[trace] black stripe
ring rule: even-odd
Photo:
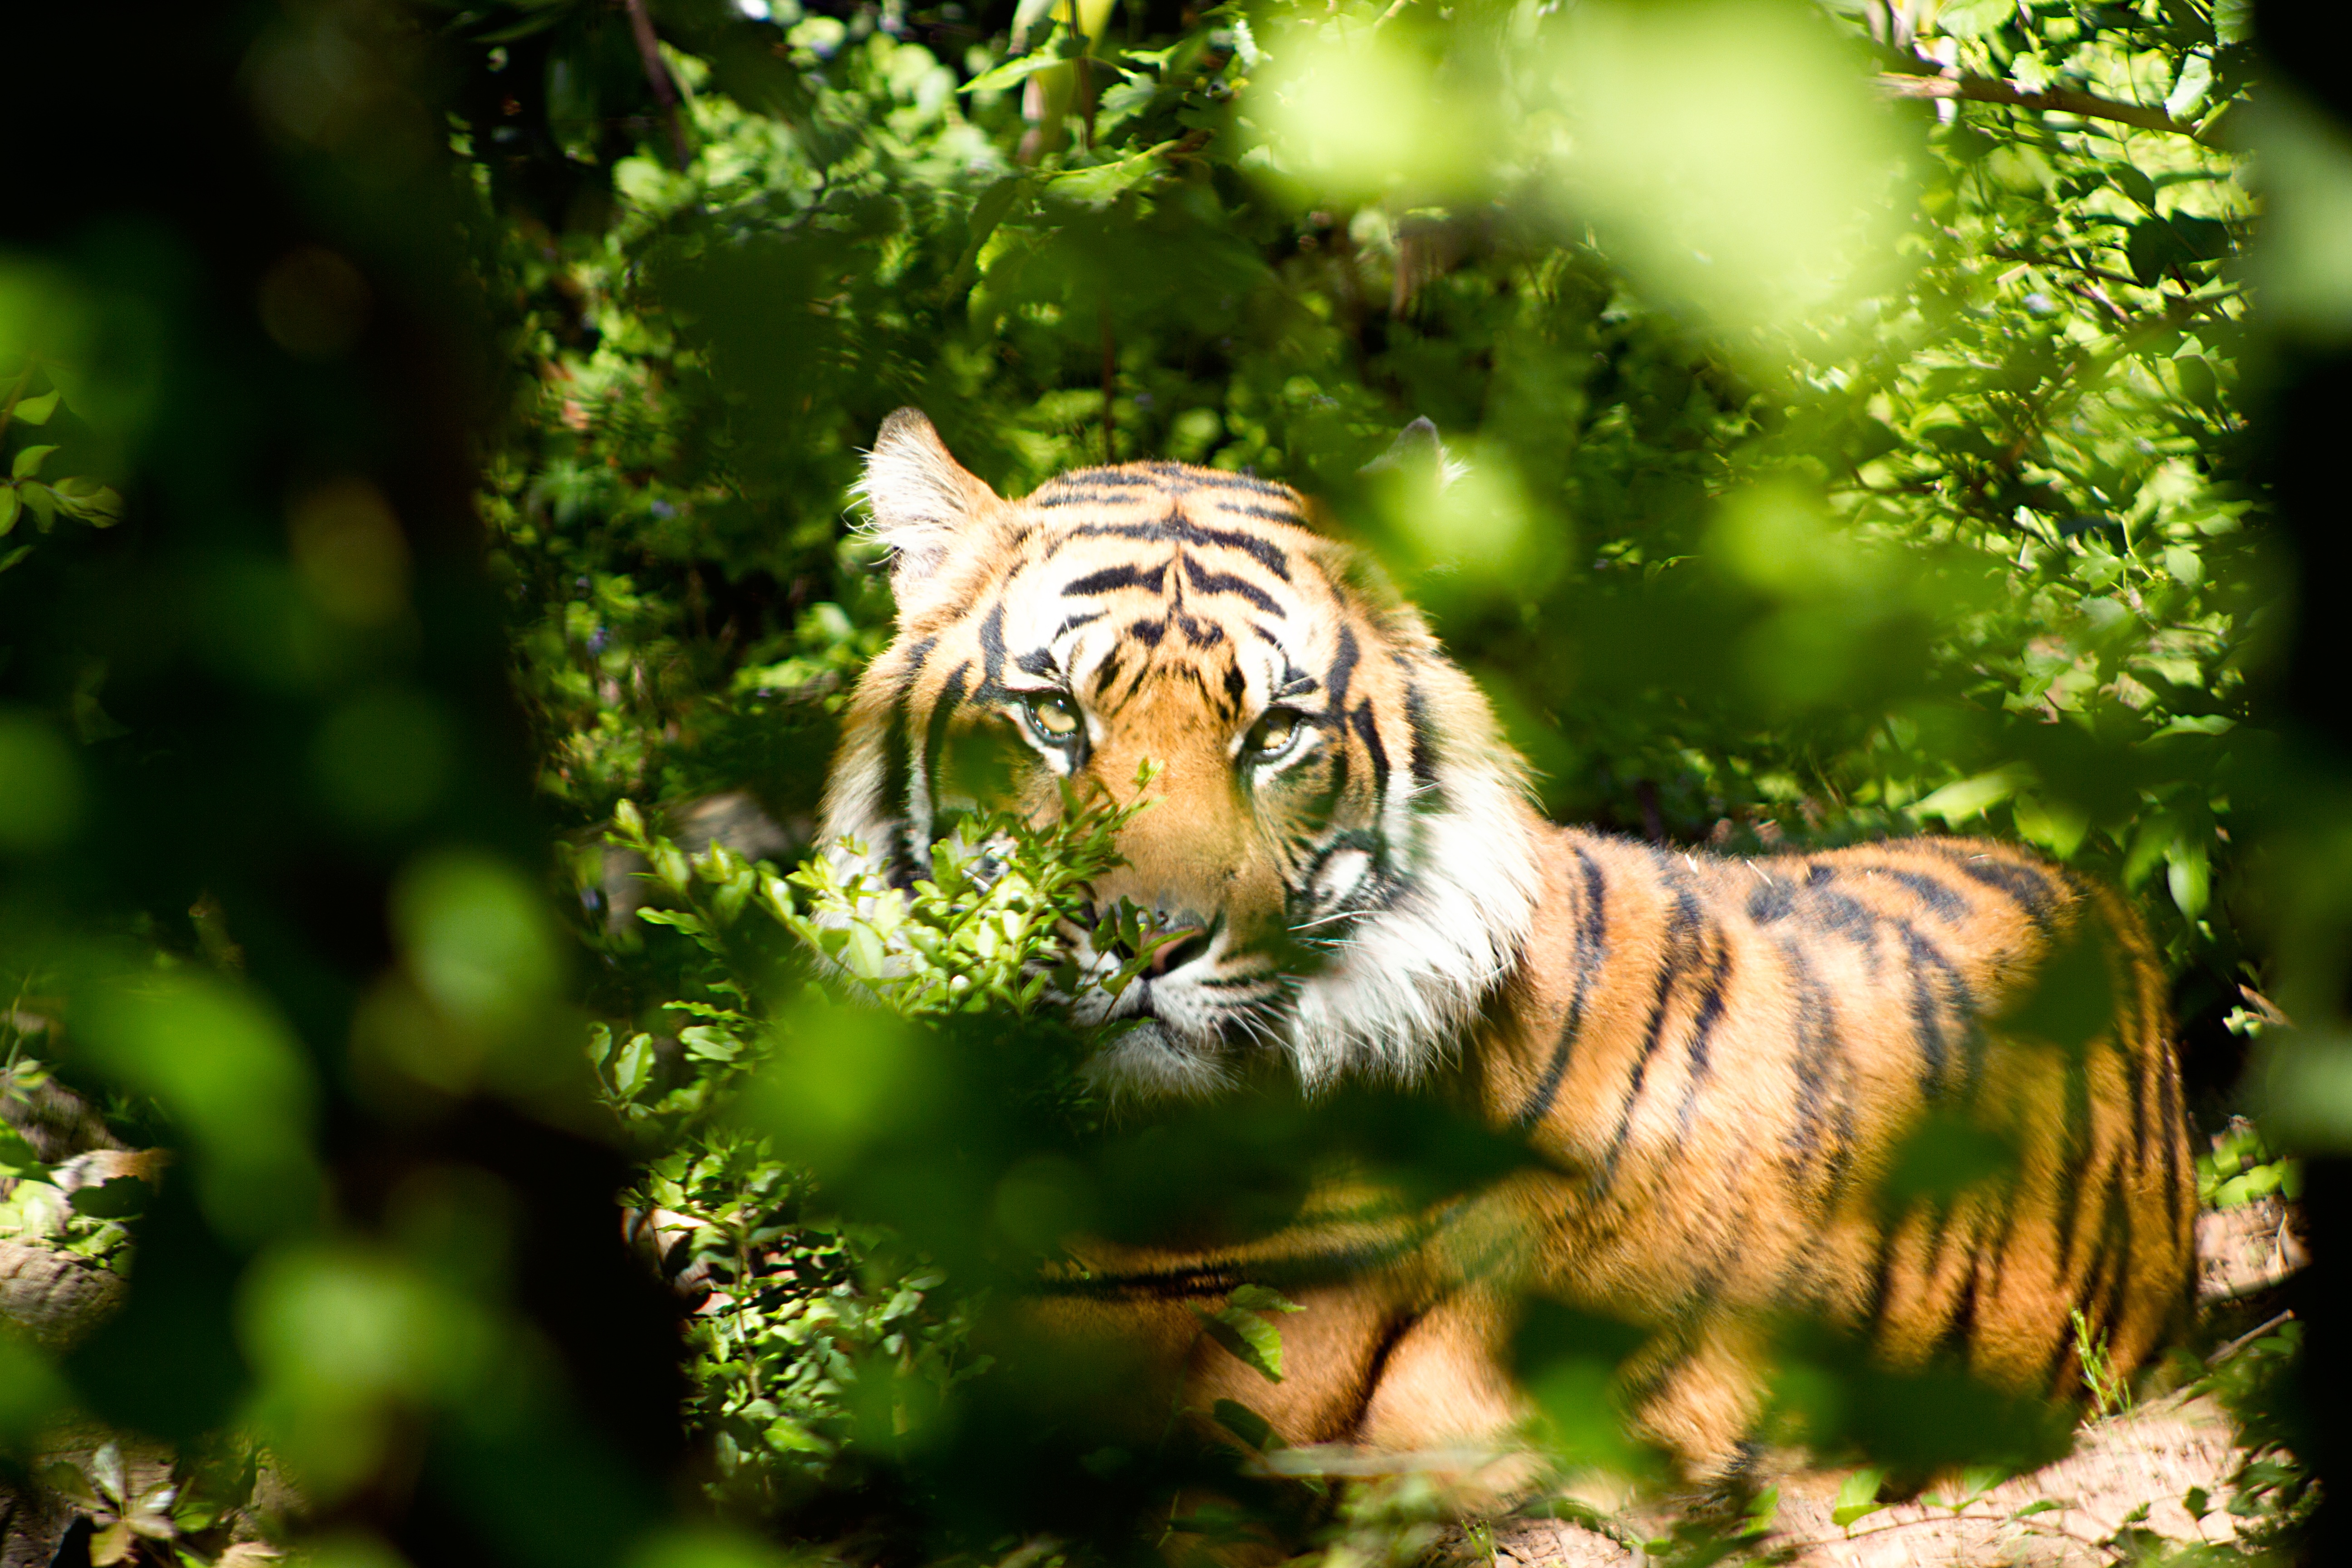
[[[1250,476],[1220,469],[1187,468],[1179,470],[1186,488],[1215,490],[1231,489],[1287,500],[1295,500],[1295,493],[1286,487]]]
[[[2163,1164],[2168,1203],[2177,1245],[2187,1241],[2194,1231],[2194,1184],[2183,1182],[2180,1161],[2187,1141],[2182,1090],[2179,1078],[2158,1023],[2147,1031],[2152,1035],[2162,1098],[2164,1130]]]
[[[1151,649],[1156,648],[1166,635],[1169,624],[1164,620],[1148,620],[1139,619],[1127,627],[1127,635]],[[1145,670],[1139,668],[1138,674],[1139,686]]]
[[[1355,1441],[1363,1441],[1365,1422],[1387,1365],[1399,1343],[1419,1321],[1418,1313],[1400,1313],[1386,1322],[1367,1360],[1358,1388],[1354,1412],[1342,1429]]]
[[[1041,510],[1084,506],[1098,508],[1156,501],[1159,497],[1124,490],[1097,487],[1063,489],[1049,494],[1042,492],[1032,495],[1024,504]]]
[[[1213,503],[1222,514],[1245,516],[1265,521],[1282,522],[1297,526],[1304,526],[1304,517],[1297,510],[1262,506],[1255,503],[1221,500]]]
[[[1093,468],[1072,470],[1055,479],[1031,496],[1031,503],[1045,504],[1041,498],[1058,495],[1068,489],[1089,485],[1129,490],[1143,489],[1163,490],[1169,488],[1162,475],[1135,466],[1120,468]]]
[[[1971,1267],[1951,1311],[1935,1342],[1931,1356],[1956,1353],[1964,1366],[1973,1368],[1972,1354],[1979,1280],[1975,1268]]]
[[[1217,622],[1197,618],[1181,611],[1173,617],[1188,646],[1194,648],[1206,648],[1217,646],[1226,640],[1223,629]]]
[[[1049,639],[1049,643],[1057,642],[1067,634],[1105,617],[1108,612],[1099,610],[1069,615]]]
[[[1938,850],[1951,859],[1956,868],[1969,879],[2006,894],[2045,935],[2049,933],[2059,900],[2049,878],[2027,866],[1990,858],[1977,858],[1957,847],[1938,846]]]
[[[1390,763],[1378,731],[1372,703],[1368,698],[1356,708],[1350,717],[1352,727],[1368,752],[1372,768],[1376,812],[1384,807],[1391,772]]]
[[[1001,700],[1003,695],[1003,678],[1006,656],[1006,647],[1003,636],[1004,605],[1001,598],[991,608],[978,631],[984,660],[983,683],[974,695],[977,700],[989,701]]]
[[[1182,559],[1186,577],[1196,591],[1204,595],[1232,595],[1242,598],[1255,607],[1271,615],[1281,615],[1281,605],[1269,595],[1240,576],[1206,570],[1186,554]]]
[[[1878,873],[1912,889],[1938,918],[1949,922],[1957,923],[1969,916],[1970,906],[1955,889],[1935,878],[1915,871],[1881,868]]]
[[[1759,924],[1771,924],[1788,917],[1794,910],[1796,890],[1793,885],[1772,878],[1766,872],[1765,879],[1749,896],[1747,910],[1749,919]]]
[[[1106,568],[1072,581],[1061,590],[1065,596],[1092,596],[1129,588],[1141,588],[1153,594],[1164,591],[1168,563],[1164,562],[1146,574],[1131,564]]]
[[[2056,1242],[2059,1271],[2062,1278],[2071,1266],[2084,1180],[2093,1153],[2089,1067],[2084,1052],[2066,1053],[2061,1166],[2055,1186],[2060,1201]]]
[[[924,754],[920,760],[927,798],[936,819],[940,754],[954,711],[965,699],[966,678],[971,668],[970,661],[964,661],[950,673],[927,721]],[[918,858],[927,867],[930,861],[928,844],[912,847]]]
[[[1643,1086],[1649,1066],[1660,1044],[1669,1003],[1687,963],[1696,956],[1695,941],[1700,917],[1695,898],[1687,889],[1677,892],[1675,911],[1670,921],[1665,952],[1660,965],[1654,996],[1643,1035],[1643,1041],[1619,1103],[1619,1119],[1609,1146],[1590,1185],[1595,1195],[1604,1194],[1614,1183],[1616,1169],[1629,1139],[1632,1120]]]
[[[1015,667],[1025,673],[1041,678],[1057,673],[1057,667],[1050,649],[1039,648],[1022,654],[1014,661]]]
[[[1343,627],[1339,635],[1336,654],[1325,682],[1328,694],[1328,713],[1335,721],[1344,720],[1349,682],[1359,658],[1358,644],[1351,629]]]
[[[1960,984],[1948,961],[1906,921],[1889,921],[1905,946],[1910,961],[1911,1000],[1910,1005],[1914,1040],[1923,1060],[1922,1096],[1931,1103],[1943,1098],[1948,1055],[1941,1003],[1931,984],[1929,971],[1937,968],[1957,986]]]
[[[902,887],[913,879],[907,818],[909,804],[906,795],[912,784],[909,727],[912,721],[911,702],[914,688],[940,638],[932,635],[908,645],[895,684],[885,741],[883,780],[884,800],[877,803],[877,814],[887,811],[891,822],[891,843],[866,847],[884,858],[891,884]]]
[[[1798,1022],[1793,1063],[1798,1083],[1796,1122],[1783,1142],[1801,1165],[1819,1149],[1826,1103],[1825,1082],[1831,1058],[1836,1048],[1833,1005],[1801,944],[1783,939],[1776,944],[1792,978],[1798,999]]]
[[[1882,1221],[1872,1272],[1872,1281],[1865,1299],[1866,1321],[1874,1334],[1883,1327],[1886,1320],[1888,1289],[1892,1279],[1896,1243],[1901,1226],[1899,1221]]]
[[[1081,538],[1110,537],[1196,548],[1223,548],[1239,550],[1252,556],[1286,584],[1291,581],[1289,555],[1275,543],[1245,531],[1221,529],[1195,523],[1180,510],[1171,509],[1167,514],[1152,521],[1129,523],[1091,522],[1075,525],[1045,550],[1048,561],[1068,542]]]
[[[1438,738],[1424,695],[1417,683],[1408,679],[1404,700],[1410,742],[1409,769],[1415,784],[1417,808],[1439,813],[1446,809],[1446,796],[1438,781],[1436,771]]]
[[[1686,1138],[1703,1084],[1710,1071],[1709,1045],[1711,1035],[1726,1010],[1722,993],[1731,967],[1731,948],[1719,928],[1709,927],[1715,939],[1716,957],[1706,980],[1695,1015],[1691,1037],[1687,1049],[1686,1083],[1684,1097],[1677,1112],[1677,1139]]]
[[[1580,845],[1573,849],[1584,874],[1584,904],[1572,949],[1573,982],[1563,1024],[1551,1057],[1535,1089],[1513,1121],[1519,1128],[1532,1127],[1548,1113],[1569,1068],[1572,1047],[1579,1032],[1591,978],[1605,955],[1607,930],[1604,879],[1600,866]]]

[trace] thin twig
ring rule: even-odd
[[[2215,1366],[2295,1316],[2293,1310],[2282,1311],[2248,1332],[2227,1342],[2205,1358],[2207,1366]]]
[[[2084,284],[2071,284],[2066,286],[2068,291],[2086,300],[2092,300],[2104,307],[2118,323],[2127,325],[2133,321],[2132,315],[2116,304],[2095,282]]]
[[[1800,1547],[1831,1543],[1838,1540],[1856,1541],[1927,1525],[1937,1525],[1958,1521],[1985,1523],[1994,1525],[2013,1524],[2027,1531],[2063,1538],[2121,1558],[2125,1553],[2110,1541],[2099,1540],[2036,1516],[1996,1515],[1963,1511],[1967,1505],[1945,1514],[1930,1513],[1916,1519],[1890,1521],[1859,1529],[1848,1526],[1842,1537],[1820,1537],[1799,1541]]]
[[[2066,268],[2096,279],[2122,285],[2143,287],[2136,279],[2077,261],[2064,256],[2051,256],[1999,246],[1990,247],[1990,253],[1998,258],[2040,266]]]
[[[678,169],[684,170],[690,162],[690,154],[677,109],[678,99],[676,85],[659,54],[657,38],[645,0],[625,0],[631,28],[646,78],[656,97]]]
[[[1995,79],[1886,72],[1876,78],[1880,90],[1890,96],[1971,100],[2109,121],[2202,140],[2198,127],[2177,120],[2160,107],[2126,103],[2066,89],[2028,91]]]

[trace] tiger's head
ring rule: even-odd
[[[1060,780],[1129,799],[1145,760],[1159,769],[1118,844],[1126,864],[1093,884],[1097,909],[1131,900],[1167,934],[1143,976],[1115,999],[1089,987],[1077,1005],[1080,1022],[1135,1016],[1089,1068],[1108,1089],[1135,1094],[1201,1094],[1228,1084],[1255,1055],[1283,1053],[1309,1089],[1351,1072],[1406,1080],[1442,1059],[1525,942],[1535,898],[1535,857],[1522,769],[1473,681],[1445,658],[1418,614],[1376,585],[1349,549],[1308,529],[1303,500],[1289,489],[1236,473],[1154,462],[1069,472],[1021,500],[1006,500],[956,462],[922,414],[904,408],[885,421],[860,486],[875,534],[893,549],[898,635],[857,686],[824,802],[824,836],[856,840],[897,882],[924,875],[941,815],[960,805],[1006,805],[1036,817],[1061,810]],[[1080,965],[1107,970],[1128,959],[1082,931],[1067,933]],[[959,765],[992,737],[1010,771]]]

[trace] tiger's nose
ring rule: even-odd
[[[1210,943],[1209,932],[1200,926],[1182,926],[1165,932],[1166,939],[1151,953],[1147,963],[1147,973],[1150,978],[1157,979],[1204,954]]]

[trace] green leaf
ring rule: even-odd
[[[1939,816],[1948,824],[1957,825],[1978,816],[2033,781],[2032,771],[2019,764],[2010,764],[1943,786],[1914,805],[1911,809],[1916,816]]]
[[[51,1180],[48,1168],[27,1140],[13,1126],[0,1121],[0,1175],[47,1183]]]
[[[31,550],[30,545],[24,545],[0,555],[0,573],[5,573],[29,556]]]
[[[2220,220],[2189,214],[2176,213],[2168,220],[2189,257],[2200,261],[2220,260],[2228,257],[2233,248],[2227,226]]]
[[[678,1037],[687,1055],[693,1059],[720,1062],[733,1061],[742,1053],[743,1043],[709,1026],[695,1026],[683,1030]]]
[[[617,1094],[624,1100],[633,1099],[644,1089],[651,1075],[656,1058],[652,1036],[641,1033],[633,1037],[621,1051],[614,1067],[614,1080]]]
[[[1283,1381],[1283,1352],[1280,1334],[1274,1325],[1256,1311],[1231,1304],[1213,1313],[1194,1305],[1192,1310],[1213,1340],[1272,1383]]]
[[[4,537],[12,531],[21,512],[23,502],[16,486],[0,486],[0,537]]]
[[[1738,1534],[1743,1539],[1759,1537],[1769,1533],[1776,1518],[1780,1497],[1777,1483],[1758,1494],[1746,1510]]]
[[[841,957],[845,967],[858,978],[871,984],[883,980],[886,967],[885,952],[881,937],[870,927],[863,922],[855,922],[848,928],[845,946]]]
[[[1832,1517],[1837,1526],[1843,1528],[1885,1507],[1876,1500],[1885,1478],[1883,1472],[1877,1468],[1864,1468],[1851,1474],[1842,1485],[1835,1498]]]
[[[1213,1406],[1212,1415],[1217,1422],[1250,1447],[1262,1452],[1280,1444],[1269,1422],[1247,1406],[1229,1399],[1218,1399]]]
[[[58,449],[56,444],[27,446],[16,453],[12,464],[12,477],[18,479],[29,478],[37,474],[47,457]]]
[[[1234,1289],[1228,1298],[1231,1306],[1259,1312],[1271,1311],[1296,1313],[1305,1310],[1301,1305],[1290,1300],[1270,1288],[1254,1283],[1244,1283]]]
[[[2110,166],[2109,173],[2116,187],[2137,205],[2152,212],[2156,205],[2155,184],[2147,174],[2129,163],[2118,163]]]
[[[45,426],[60,404],[61,393],[54,389],[45,395],[21,399],[13,409],[13,418],[31,426]]]
[[[2210,899],[2210,852],[2207,844],[2177,839],[2167,852],[2168,888],[2177,907],[2191,922],[2201,917]]]
[[[1030,184],[1027,175],[1011,175],[993,183],[976,200],[967,222],[967,243],[946,285],[945,292],[950,300],[960,298],[971,278],[981,250]],[[934,872],[943,890],[952,891],[961,876],[961,867],[951,853],[942,862],[935,851]]]
[[[1125,193],[1138,188],[1164,171],[1163,154],[1179,143],[1174,140],[1096,167],[1070,171],[1048,177],[1044,183],[1045,191],[1056,199],[1097,210],[1107,208]]]
[[[1035,49],[998,65],[965,84],[959,90],[963,93],[1001,90],[1041,71],[1069,63],[1069,58],[1062,52],[1062,44],[1068,35],[1066,27],[1057,24],[1054,33]]]
[[[2013,1511],[2010,1517],[2013,1519],[2021,1519],[2042,1513],[2059,1510],[2063,1505],[2055,1500],[2045,1498],[2028,1504]]]
[[[2017,13],[2013,0],[1955,0],[1936,13],[1935,29],[1955,38],[1972,38],[1998,31]]]
[[[106,1181],[79,1187],[70,1194],[70,1204],[77,1213],[100,1219],[123,1219],[132,1217],[143,1211],[153,1193],[147,1183],[135,1176],[121,1175]]]

